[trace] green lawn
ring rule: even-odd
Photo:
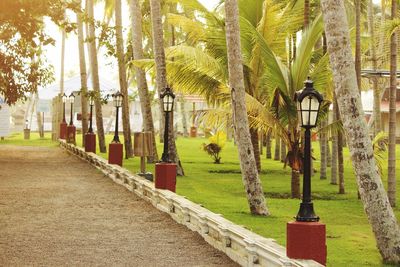
[[[177,178],[177,193],[186,196],[193,201],[201,204],[214,212],[223,214],[226,218],[264,236],[276,239],[280,244],[285,245],[286,239],[286,223],[292,220],[298,211],[300,200],[272,198],[290,193],[290,168],[284,169],[282,163],[268,159],[263,154],[261,179],[267,196],[267,203],[272,215],[268,217],[251,216],[249,213],[241,178],[236,147],[229,141],[222,153],[222,164],[213,164],[211,159],[201,148],[201,144],[208,141],[200,138],[196,139],[180,138],[177,141],[178,152],[183,164],[186,176]],[[328,266],[383,266],[372,232],[361,203],[357,198],[356,184],[347,148],[344,149],[346,195],[338,195],[338,186],[330,184],[330,180],[320,180],[318,172],[312,179],[312,188],[315,211],[321,218],[321,222],[325,223],[327,228]],[[55,145],[55,143],[50,143],[48,138],[42,140],[35,138],[29,141],[22,140],[22,135],[13,135],[0,143],[26,145]],[[135,157],[124,161],[124,167],[135,173],[139,171],[139,158]],[[319,155],[319,143],[313,143],[315,155]],[[147,165],[148,171],[154,172],[154,165]],[[400,145],[397,149],[397,158],[400,162]],[[400,209],[395,209],[398,220],[400,220]],[[398,193],[397,208],[400,205],[400,193]],[[319,170],[319,162],[315,161],[314,167]],[[158,154],[162,153],[162,147],[158,144]],[[112,138],[111,134],[107,139],[107,145]],[[386,170],[383,181],[386,186]],[[79,136],[77,142],[81,145],[81,137]],[[400,174],[400,166],[396,172]],[[400,188],[400,178],[397,186]],[[107,158],[107,154],[100,155]]]

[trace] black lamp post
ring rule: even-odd
[[[171,89],[167,87],[160,97],[163,105],[163,109],[165,113],[165,118],[164,139],[164,147],[161,160],[163,161],[161,162],[169,162],[169,155],[168,151],[169,141],[168,143],[169,137],[168,139],[169,133],[169,118],[170,114],[173,110],[174,100],[175,96],[171,90]]]
[[[69,96],[70,106],[71,104],[70,117],[70,121],[69,125],[72,126],[73,124],[73,106],[75,97],[73,93],[72,92]]]
[[[92,118],[93,112],[94,100],[94,96],[92,95],[89,96],[90,113],[90,120],[88,132],[91,133],[93,133],[92,122],[93,116]]]
[[[320,106],[323,99],[322,95],[317,92],[313,87],[313,83],[308,76],[308,78],[305,82],[305,88],[296,95],[298,103],[298,111],[301,127],[305,128],[305,140],[303,164],[303,196],[299,211],[296,217],[296,221],[307,222],[315,222],[319,221],[319,217],[314,213],[313,204],[311,200],[311,166],[310,162],[311,158],[311,128],[316,127]]]
[[[113,99],[114,106],[116,107],[116,117],[115,128],[115,132],[114,137],[112,142],[115,143],[120,143],[119,137],[118,134],[118,126],[119,112],[119,108],[122,106],[123,96],[120,92],[118,92],[112,95]]]
[[[63,109],[63,122],[66,123],[65,110],[65,105],[68,99],[67,95],[65,93],[62,95]]]

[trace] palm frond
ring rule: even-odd
[[[379,132],[374,138],[372,142],[373,146],[375,162],[381,175],[382,175],[383,171],[383,167],[385,162],[387,158],[388,135],[388,134],[384,132]]]
[[[292,84],[291,88],[292,90],[291,95],[294,96],[295,91],[302,89],[304,82],[310,74],[310,64],[314,48],[317,41],[320,40],[323,30],[322,17],[320,14],[309,26],[303,33],[299,45],[297,49],[297,55],[295,59],[291,68]]]

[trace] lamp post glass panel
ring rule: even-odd
[[[313,204],[311,200],[311,132],[311,128],[316,127],[321,102],[323,101],[323,97],[313,88],[313,82],[308,78],[305,82],[305,88],[296,95],[298,103],[298,113],[301,127],[305,128],[305,140],[303,164],[303,196],[299,211],[296,217],[296,221],[311,222],[315,222],[319,221],[319,217],[314,213]]]
[[[116,115],[115,128],[115,132],[114,137],[112,142],[115,143],[120,143],[120,141],[118,133],[118,129],[119,113],[119,108],[122,106],[123,96],[120,92],[118,92],[112,95],[113,99],[114,108],[115,106],[116,108]]]
[[[71,104],[70,117],[70,121],[69,125],[73,125],[73,106],[75,98],[74,94],[72,92],[69,96],[70,106]]]
[[[93,113],[94,100],[94,96],[92,95],[89,96],[90,113],[90,122],[88,131],[89,133],[93,133],[92,123],[93,115],[92,117]]]
[[[65,105],[68,99],[67,95],[65,93],[62,95],[63,111],[63,120],[64,124],[66,122],[65,111]]]
[[[169,115],[173,110],[174,100],[175,96],[171,90],[171,89],[167,87],[163,93],[161,95],[161,100],[163,107],[163,108],[165,115],[164,139],[164,147],[161,160],[163,161],[161,162],[170,162],[169,157],[168,148],[169,144],[168,140],[169,132]]]

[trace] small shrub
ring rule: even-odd
[[[209,138],[210,143],[208,144],[203,143],[203,150],[209,154],[214,160],[215,165],[216,164],[220,164],[221,163],[221,159],[220,155],[219,155],[222,149],[225,145],[226,139],[226,135],[223,131],[218,131],[218,132]]]

